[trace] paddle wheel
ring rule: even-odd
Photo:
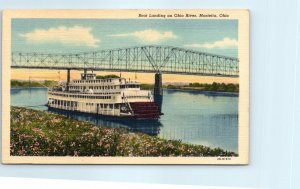
[[[156,103],[152,102],[131,102],[130,105],[132,110],[134,114],[134,118],[139,119],[158,119],[160,116],[159,107]]]

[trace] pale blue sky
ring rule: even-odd
[[[103,49],[108,49],[147,45],[166,45],[186,48],[204,52],[214,53],[221,55],[237,57],[238,24],[237,20],[171,20],[157,19],[153,20],[147,19],[124,19],[120,20],[104,19],[12,19],[12,51],[49,52],[61,52],[65,53],[70,52],[95,51]]]

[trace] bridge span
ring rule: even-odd
[[[162,91],[161,87],[162,83],[162,79],[161,74],[172,74],[195,75],[205,76],[226,77],[239,77],[239,61],[237,58],[207,53],[181,48],[169,46],[160,46],[151,45],[145,46],[96,51],[76,53],[48,53],[26,52],[12,52],[11,57],[11,68],[18,69],[26,68],[31,69],[46,69],[67,70],[67,81],[70,81],[70,70],[86,70],[118,72],[134,72],[155,73],[155,83],[154,94],[162,100]]]
[[[229,57],[206,53],[170,46],[143,46],[139,47],[124,48],[109,50],[103,50],[90,52],[74,53],[47,53],[25,52],[12,52],[11,61],[11,68],[18,68],[45,69],[81,70],[85,69],[98,71],[135,72],[163,73],[172,74],[197,75],[227,77],[238,77],[239,73],[239,62],[237,58]]]

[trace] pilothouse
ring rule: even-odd
[[[50,108],[89,113],[100,115],[122,117],[141,119],[157,119],[160,117],[159,106],[154,101],[152,92],[148,90],[140,90],[140,83],[135,81],[128,81],[124,78],[115,78],[97,79],[96,74],[92,73],[85,73],[87,72],[81,74],[81,80],[73,80],[67,83],[63,87],[49,89],[48,94],[48,107]]]

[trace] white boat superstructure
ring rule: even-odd
[[[140,83],[133,81],[128,81],[124,78],[117,78],[97,79],[96,74],[90,73],[83,73],[80,80],[73,80],[60,88],[50,89],[48,93],[48,107],[65,110],[83,112],[109,116],[130,117],[140,119],[155,119],[159,118],[159,111],[158,107],[154,102],[152,92],[147,90],[140,90]]]

